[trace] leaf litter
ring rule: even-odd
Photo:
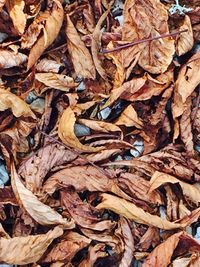
[[[200,1],[145,0],[90,0],[76,1],[46,0],[7,0],[0,3],[0,266],[61,267],[104,267],[200,267],[200,90]]]

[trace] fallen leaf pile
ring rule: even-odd
[[[200,267],[200,78],[200,1],[156,0],[81,0],[1,0],[0,5],[0,264],[37,267]]]

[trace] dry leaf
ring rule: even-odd
[[[133,126],[140,129],[143,127],[143,123],[141,119],[138,117],[137,113],[132,105],[129,105],[121,114],[115,123],[117,125],[125,125],[127,127],[133,127]]]
[[[73,111],[69,106],[63,113],[60,120],[58,128],[58,134],[61,140],[67,145],[71,147],[80,151],[87,152],[97,152],[102,150],[104,148],[102,147],[93,147],[81,144],[76,136],[74,132],[74,125],[76,121],[75,115]]]
[[[6,6],[7,8],[14,25],[15,28],[21,36],[24,32],[26,24],[26,20],[27,18],[25,13],[24,12],[25,2],[22,0],[10,0],[6,1]]]
[[[183,191],[184,196],[191,200],[193,202],[197,204],[200,202],[200,190],[194,185],[188,184],[168,174],[156,171],[151,178],[150,182],[151,186],[149,192],[151,192],[162,185],[167,183],[171,183],[174,184],[179,183]]]
[[[51,10],[47,19],[46,18],[45,26],[44,26],[42,34],[37,40],[31,49],[28,60],[27,69],[30,69],[36,62],[47,47],[53,43],[59,32],[63,22],[64,12],[61,4],[58,0],[53,0],[52,2],[48,1],[51,6]]]
[[[39,201],[35,195],[24,186],[19,177],[16,171],[14,164],[11,165],[11,169],[12,181],[11,179],[13,189],[16,197],[20,205],[22,205],[24,208],[28,213],[34,220],[42,225],[53,225],[60,224],[64,226],[65,228],[70,229],[74,228],[74,224],[73,221],[69,221],[65,218],[64,218],[58,213],[52,209],[48,206]]]
[[[57,238],[63,234],[63,230],[59,227],[56,227],[52,230],[51,230],[45,234],[36,235],[32,235],[24,237],[23,236],[6,239],[7,238],[0,238],[0,261],[9,264],[23,265],[37,262],[42,256],[52,242],[53,240]],[[9,250],[12,253],[8,253]]]
[[[84,78],[93,79],[95,79],[96,75],[96,72],[94,64],[91,56],[89,51],[86,47],[84,43],[81,39],[69,16],[68,14],[67,17],[67,24],[66,28],[67,44],[68,50],[70,54],[73,65],[77,76]]]
[[[124,8],[124,14],[125,20],[122,32],[122,37],[124,41],[134,41],[148,38],[152,37],[156,37],[160,35],[169,33],[168,24],[168,13],[164,5],[158,0],[143,1],[141,0],[138,1],[126,0]],[[174,44],[174,40],[170,37],[161,39],[155,40],[134,46],[129,50],[129,55],[133,55],[140,51],[139,62],[140,66],[146,70],[152,73],[162,73],[166,71],[168,67],[172,60],[173,55],[175,51]],[[131,56],[130,60],[134,58]]]
[[[19,66],[27,61],[27,56],[25,54],[21,53],[16,53],[12,51],[8,50],[5,50],[1,49],[0,52],[0,69],[6,69],[14,67]]]
[[[190,18],[188,15],[185,15],[183,23],[179,29],[180,31],[184,30],[188,30],[185,32],[181,33],[177,40],[176,51],[179,57],[180,56],[186,53],[191,50],[194,44],[193,32],[191,23]]]
[[[41,73],[45,72],[47,73],[51,72],[49,73],[58,73],[60,69],[63,65],[60,63],[58,63],[54,60],[52,60],[44,58],[44,59],[41,60],[36,66],[36,70]]]
[[[77,252],[90,244],[91,240],[88,238],[75,232],[68,232],[60,242],[53,247],[44,259],[43,262],[47,263],[50,262],[67,261],[71,261]]]
[[[44,84],[48,87],[64,91],[68,92],[69,90],[70,89],[75,87],[78,86],[78,83],[75,83],[73,79],[73,78],[70,77],[62,74],[58,74],[47,72],[49,73],[36,73],[35,75],[35,79]]]
[[[167,230],[180,228],[181,226],[180,224],[171,222],[160,218],[159,216],[155,215],[151,215],[150,213],[146,212],[141,208],[137,207],[136,205],[121,198],[119,198],[115,196],[104,193],[102,195],[102,202],[96,207],[99,209],[108,209],[112,210],[112,211],[138,223],[141,223],[146,225],[158,227],[158,228]]]

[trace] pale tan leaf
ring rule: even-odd
[[[186,53],[191,50],[194,44],[193,32],[191,23],[190,19],[188,15],[185,15],[183,23],[179,29],[179,31],[187,30],[187,31],[182,33],[178,36],[176,48],[176,53],[180,56]]]
[[[41,73],[44,72],[50,73],[48,72],[54,73],[58,73],[60,69],[63,65],[60,63],[58,63],[54,60],[49,59],[45,58],[41,60],[36,66],[36,70]]]
[[[53,88],[64,91],[68,91],[66,92],[70,91],[68,90],[75,87],[78,86],[78,83],[75,83],[73,78],[62,74],[50,73],[50,72],[48,73],[36,73],[35,75],[35,79],[44,84],[48,87]]]
[[[140,129],[143,127],[143,123],[141,119],[138,117],[137,113],[132,105],[129,105],[120,115],[116,122],[114,123],[117,125],[125,125],[127,127],[133,127],[133,126]]]
[[[74,125],[76,121],[75,115],[73,111],[69,106],[63,113],[60,120],[58,128],[58,134],[60,139],[67,145],[78,150],[85,152],[90,152],[88,153],[94,152],[102,151],[103,147],[93,147],[81,144],[76,136],[74,132]]]
[[[65,228],[70,229],[74,228],[74,224],[73,221],[69,221],[65,218],[64,218],[58,213],[48,206],[39,201],[37,197],[23,185],[16,171],[14,164],[12,164],[11,167],[11,174],[12,178],[11,181],[13,190],[17,199],[19,203],[28,213],[34,220],[42,225],[53,225],[60,224],[64,226]]]
[[[63,234],[63,230],[59,227],[56,227],[52,230],[51,230],[45,234],[25,236],[25,237],[21,236],[8,239],[4,238],[0,238],[0,261],[9,264],[23,265],[37,262],[42,256],[52,242],[53,240],[57,238]]]
[[[182,115],[184,111],[184,104],[189,96],[190,96],[200,82],[200,52],[198,52],[192,56],[187,63],[183,66],[179,72],[179,74],[175,84],[174,99],[173,97],[172,111],[174,119],[175,119]]]
[[[151,186],[149,192],[151,192],[156,189],[162,185],[167,184],[165,183],[170,183],[174,184],[178,183],[181,187],[183,191],[184,196],[188,198],[193,202],[197,204],[200,202],[200,192],[199,188],[195,187],[195,186],[182,181],[178,179],[171,175],[157,171],[156,171],[151,178],[150,182]]]
[[[6,2],[6,6],[8,10],[8,11],[13,22],[15,28],[18,32],[20,35],[24,33],[25,28],[26,24],[26,15],[23,10],[24,10],[25,4],[26,3],[22,0],[9,0]]]
[[[22,117],[20,116],[36,118],[34,114],[31,110],[28,104],[21,99],[16,95],[12,93],[8,90],[1,88],[0,89],[0,111],[3,111],[7,109],[11,109],[15,117]]]
[[[47,47],[53,43],[53,42],[56,38],[59,32],[63,22],[64,13],[62,5],[59,0],[53,0],[53,2],[51,5],[51,12],[50,12],[45,24],[42,35],[39,37],[31,49],[28,60],[27,69],[30,69],[36,62]]]
[[[82,124],[86,126],[95,131],[107,133],[112,132],[121,132],[121,129],[117,126],[114,124],[102,121],[93,120],[83,119],[79,119],[78,121]]]
[[[149,213],[144,211],[143,209],[138,207],[134,204],[124,199],[111,195],[105,193],[103,194],[102,195],[102,202],[96,207],[99,209],[108,209],[112,210],[112,211],[138,223],[144,224],[146,225],[158,227],[158,228],[167,230],[180,228],[182,226],[178,223],[170,222],[170,221],[163,219],[156,215],[153,215]]]
[[[2,50],[1,48],[0,53],[0,69],[6,69],[14,67],[19,66],[27,61],[27,56],[24,54],[20,53],[16,53],[12,51],[8,50]]]
[[[4,6],[6,2],[6,0],[1,0],[0,3],[0,11],[2,11],[2,9]]]
[[[92,57],[89,51],[86,47],[84,43],[81,39],[69,16],[68,14],[67,16],[67,24],[66,29],[67,41],[67,45],[70,56],[77,76],[79,76],[83,78],[94,79],[95,79],[96,75],[96,71],[95,66],[93,62]]]

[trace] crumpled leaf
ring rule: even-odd
[[[39,150],[34,154],[26,160],[22,162],[19,168],[18,173],[18,174],[22,176],[26,183],[26,188],[30,190],[35,193],[37,193],[41,188],[44,179],[48,172],[52,170],[55,167],[72,161],[76,159],[77,157],[78,156],[71,151],[67,150],[62,146],[58,144],[49,144]]]
[[[42,256],[52,242],[53,240],[57,238],[63,234],[63,230],[59,227],[56,227],[52,230],[51,230],[45,234],[36,235],[32,235],[23,237],[23,236],[11,238],[0,238],[0,261],[9,264],[23,265],[37,262]],[[10,253],[7,252],[10,251]]]
[[[175,119],[182,115],[184,111],[184,103],[185,105],[187,99],[192,93],[195,89],[199,83],[200,81],[199,76],[200,70],[199,65],[200,67],[200,52],[198,52],[191,57],[187,63],[183,66],[179,72],[178,77],[175,83],[175,87],[174,96],[172,107],[172,111],[174,119]]]
[[[68,232],[60,242],[53,247],[44,259],[43,262],[47,263],[50,262],[65,261],[70,262],[77,252],[86,247],[90,244],[91,240],[92,239],[86,238],[86,237],[75,232]]]
[[[143,1],[141,0],[138,1],[126,0],[124,7],[124,14],[125,20],[122,32],[122,39],[126,41],[134,41],[148,38],[152,37],[156,37],[160,35],[169,33],[168,24],[168,13],[164,5],[158,0]],[[128,49],[129,55],[129,62],[133,60],[132,56],[140,51],[139,61],[138,62],[140,66],[151,73],[162,73],[166,71],[170,63],[171,63],[174,52],[175,52],[174,41],[171,37],[167,37],[162,39],[154,40],[150,42],[143,43]]]
[[[146,212],[141,208],[138,207],[134,204],[124,199],[111,195],[104,193],[102,195],[102,203],[98,204],[96,208],[101,209],[109,209],[113,211],[118,214],[122,215],[128,219],[133,220],[138,223],[141,223],[146,225],[158,227],[158,228],[167,230],[180,228],[181,226],[180,224],[168,221],[169,220],[161,219],[159,216],[155,215],[151,215],[150,213]]]
[[[45,58],[41,60],[36,66],[36,70],[41,73],[45,72],[47,73],[51,72],[49,73],[58,73],[60,69],[62,66],[62,64],[60,63],[58,63],[54,60],[49,59]]]
[[[93,147],[81,144],[78,139],[75,135],[74,130],[74,125],[76,121],[75,115],[73,111],[69,106],[63,113],[60,120],[58,128],[58,134],[61,140],[67,145],[80,151],[92,153],[90,152],[97,152],[102,150],[104,148],[102,147]]]
[[[69,90],[70,89],[75,87],[78,86],[78,83],[75,83],[72,77],[67,76],[62,74],[58,74],[47,72],[49,73],[36,73],[35,75],[35,79],[44,84],[48,87],[53,88],[64,91],[68,92]]]
[[[64,218],[57,212],[53,210],[53,209],[39,201],[36,196],[32,194],[32,192],[27,189],[26,188],[21,181],[16,171],[14,164],[12,164],[11,167],[11,173],[12,177],[11,181],[13,190],[17,199],[19,203],[28,213],[33,219],[42,225],[53,225],[60,224],[64,226],[65,228],[70,229],[74,228],[74,224],[73,221],[69,221],[65,218]]]
[[[157,171],[156,171],[151,178],[150,182],[151,186],[149,192],[151,192],[162,185],[167,183],[171,183],[174,184],[179,183],[183,191],[183,194],[189,199],[193,202],[197,204],[200,202],[200,192],[199,188],[194,185],[189,184],[182,181],[168,174]]]
[[[69,190],[65,191],[67,190],[61,192],[61,200],[62,204],[67,210],[77,224],[85,228],[93,229],[94,230],[101,231],[112,228],[115,224],[115,223],[108,220],[100,220],[100,215],[99,211],[88,203],[81,200],[76,192],[73,192]]]
[[[6,69],[14,67],[19,66],[27,61],[27,56],[25,54],[21,53],[20,52],[16,53],[13,51],[8,50],[4,49],[1,49],[0,52],[0,69]]]
[[[107,255],[107,253],[105,251],[105,245],[103,244],[96,244],[94,247],[90,246],[88,255],[87,259],[83,260],[78,266],[79,267],[93,267],[94,265],[94,264],[98,258],[106,257]]]
[[[69,15],[67,15],[67,24],[66,28],[67,44],[68,50],[70,54],[73,65],[77,76],[84,78],[93,79],[95,79],[96,75],[96,71],[95,66],[93,62],[92,57],[89,51],[86,47],[84,43],[81,39],[78,33],[71,20]]]
[[[27,18],[25,12],[24,14],[25,1],[21,0],[10,0],[6,1],[6,6],[9,12],[11,18],[13,22],[15,28],[18,32],[20,35],[24,33],[25,28],[26,24],[26,20]]]
[[[61,3],[57,0],[49,0],[49,2],[48,2],[51,7],[50,11],[48,11],[48,16],[45,22],[45,27],[44,25],[42,33],[41,35],[34,44],[32,48],[31,49],[28,60],[27,69],[29,69],[34,65],[41,55],[46,48],[53,43],[59,32],[62,25],[64,14],[64,12]]]
[[[200,248],[200,244],[197,243],[192,237],[181,231],[171,236],[162,243],[159,245],[150,253],[142,266],[143,267],[152,267],[157,266],[166,267],[170,264],[172,255],[173,255],[175,249],[177,248],[178,244],[182,243],[183,245],[178,248],[182,249],[188,252],[187,250],[187,246],[188,248],[190,251],[194,249],[192,245],[194,244],[194,248],[195,250]],[[188,243],[188,247],[187,245],[187,241]]]
[[[184,30],[188,30],[185,32],[181,33],[178,37],[176,47],[176,53],[180,56],[186,53],[191,50],[194,44],[193,32],[191,23],[190,18],[188,15],[185,15],[183,23],[179,29],[180,31]]]

